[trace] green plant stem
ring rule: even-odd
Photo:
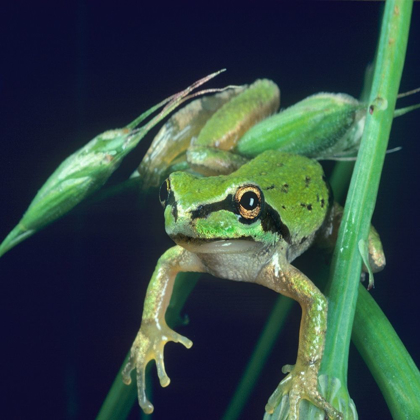
[[[420,418],[420,373],[392,326],[374,300],[361,284],[359,286],[359,293],[352,337],[353,341],[366,363],[381,390],[391,412],[393,419],[415,419]]]
[[[252,391],[271,352],[280,332],[282,329],[293,304],[292,300],[283,296],[279,296],[268,319],[246,368],[242,376],[238,386],[223,417],[223,420],[234,420],[240,417],[242,411]]]
[[[113,419],[117,420],[126,418],[130,412],[134,404],[137,395],[136,391],[137,385],[134,381],[128,386],[123,383],[121,373],[122,369],[128,361],[129,355],[128,353],[127,355],[103,403],[99,413],[98,412],[97,420],[108,420]]]
[[[412,5],[412,1],[402,0],[388,0],[386,3],[374,74],[372,89],[367,108],[366,124],[346,203],[345,209],[332,262],[330,280],[327,290],[329,301],[329,318],[325,354],[321,372],[339,378],[344,386],[347,382],[347,367],[350,339],[357,299],[362,263],[358,248],[358,240],[367,240],[370,223],[376,200],[379,182],[387,146],[405,56]]]

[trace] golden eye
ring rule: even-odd
[[[245,219],[250,220],[257,218],[260,214],[262,201],[262,194],[261,190],[257,187],[252,185],[247,185],[239,188],[236,192],[234,199],[238,210],[240,215]]]

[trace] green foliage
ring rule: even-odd
[[[224,70],[222,70],[199,80],[184,90],[162,101],[145,112],[122,129],[109,130],[97,136],[80,149],[63,161],[41,188],[31,203],[18,225],[14,228],[0,245],[0,257],[6,252],[19,243],[65,214],[101,187],[118,167],[122,161],[137,145],[144,136],[158,123],[188,98],[189,93]],[[167,104],[158,115],[141,127],[137,128],[145,119],[165,104]],[[205,91],[197,94],[209,92]]]

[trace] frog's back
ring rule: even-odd
[[[314,160],[298,155],[289,154],[276,151],[266,151],[236,171],[235,175],[240,177],[244,176],[252,183],[257,184],[263,192],[266,204],[279,214],[282,224],[286,226],[290,233],[290,240],[292,244],[296,244],[315,233],[320,228],[326,217],[332,199],[330,189],[325,179],[324,173],[320,164]]]

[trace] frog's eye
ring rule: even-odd
[[[159,199],[163,207],[165,207],[169,195],[170,187],[170,182],[168,177],[162,184],[160,188],[159,195]]]
[[[234,200],[240,215],[246,220],[251,221],[259,216],[261,210],[262,202],[262,194],[261,190],[257,187],[253,185],[247,185],[239,188],[236,192]]]

